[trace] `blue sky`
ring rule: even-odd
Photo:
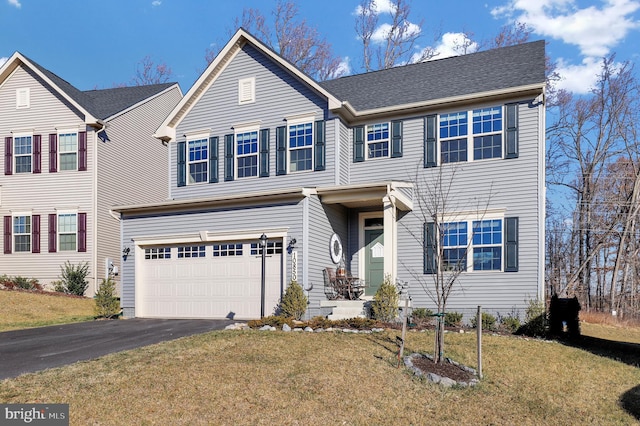
[[[241,16],[243,8],[258,8],[269,14],[276,0],[211,1],[181,0],[0,0],[0,63],[17,50],[82,90],[111,87],[131,81],[136,71],[136,64],[148,54],[155,62],[165,62],[173,71],[173,80],[179,82],[183,91],[187,91],[205,67],[205,52],[208,47],[225,45],[235,17]],[[558,62],[563,81],[562,86],[576,93],[585,93],[594,80],[601,57],[616,51],[616,59],[637,61],[640,53],[640,0],[487,0],[451,0],[447,2],[426,0],[413,0],[411,18],[412,23],[423,22],[420,47],[435,46],[443,56],[451,51],[451,40],[459,39],[461,32],[473,33],[471,41],[479,41],[495,35],[500,27],[516,20],[527,23],[534,31],[533,40],[544,39],[549,42],[547,49],[552,59]],[[357,0],[299,1],[300,16],[326,37],[351,73],[360,72],[361,44],[356,38],[354,27]],[[392,0],[377,0],[382,23],[388,15],[386,11],[393,6]],[[444,37],[433,40],[437,32]]]

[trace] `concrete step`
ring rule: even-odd
[[[320,302],[322,307],[331,307],[333,312],[326,317],[330,320],[336,320],[354,318],[358,317],[361,318],[366,318],[366,314],[364,306],[367,301],[361,300],[329,300]]]

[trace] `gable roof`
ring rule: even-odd
[[[545,83],[545,41],[537,41],[528,43],[490,50],[459,56],[396,67],[384,70],[349,76],[323,82],[319,84],[340,99],[347,102],[357,115],[384,109],[397,108],[408,105],[426,104],[432,101],[438,101],[500,91],[518,87],[534,87],[541,90]]]
[[[28,67],[38,75],[79,110],[85,114],[85,123],[90,124],[101,120],[105,120],[139,103],[164,91],[173,86],[177,86],[177,83],[168,83],[97,90],[81,91],[62,78],[23,55],[19,52],[15,52],[12,56],[0,69],[0,84],[2,84],[15,69],[21,65]]]

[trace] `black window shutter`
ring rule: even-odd
[[[269,147],[270,129],[260,129],[260,142],[259,177],[268,177],[270,173],[269,166],[270,168],[269,159]]]
[[[436,125],[437,121],[437,115],[430,115],[425,117],[424,127],[425,131],[424,150],[424,168],[437,167],[437,136],[436,138],[437,129]]]
[[[31,219],[32,231],[31,239],[32,239],[31,245],[32,247],[32,253],[40,253],[40,215],[32,215]]]
[[[5,140],[5,175],[12,175],[12,158],[13,138],[11,137],[6,137]]]
[[[53,253],[57,251],[57,214],[49,214],[48,219],[48,252]]]
[[[403,156],[402,136],[403,132],[403,121],[391,121],[391,157],[394,158]]]
[[[87,223],[86,225],[87,213],[77,213],[78,225],[78,232],[77,236],[78,242],[78,252],[86,252],[87,248]]]
[[[225,140],[225,181],[234,181],[234,134],[229,134],[224,136]]]
[[[209,183],[218,183],[218,172],[219,174],[218,165],[218,137],[210,137],[209,140]]]
[[[509,159],[514,158],[518,158],[519,154],[518,127],[518,104],[516,103],[505,105],[506,111],[506,133],[505,154],[505,158]]]
[[[57,172],[57,134],[49,134],[49,173],[53,173]]]
[[[81,171],[87,171],[87,145],[86,132],[78,132],[78,155],[79,159],[78,170]]]
[[[363,162],[365,159],[364,136],[364,126],[358,126],[353,128],[354,157],[353,160],[355,162]]]
[[[325,120],[320,120],[315,122],[315,127],[314,131],[315,141],[314,153],[315,157],[315,171],[322,171],[326,169],[326,151],[325,128]]]
[[[180,187],[186,186],[186,141],[181,141],[177,143],[177,186]]]
[[[519,265],[518,258],[518,232],[519,234],[518,225],[518,217],[509,217],[504,219],[505,223],[505,243],[504,250],[505,272],[518,272]]]
[[[287,143],[286,130],[286,126],[283,126],[276,128],[276,175],[285,175],[287,171],[286,162],[286,154],[287,152],[286,147]]]
[[[424,224],[424,274],[433,274],[437,273],[436,256],[436,249],[437,249],[435,233],[435,222],[428,222]]]
[[[33,135],[33,174],[37,174],[41,173],[41,162],[42,164],[41,157],[42,157],[41,150],[41,135]]]
[[[12,216],[4,216],[4,254],[12,254]]]

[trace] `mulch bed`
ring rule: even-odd
[[[413,366],[421,370],[424,374],[433,373],[442,377],[446,377],[459,382],[469,382],[477,377],[469,372],[463,370],[457,366],[445,361],[441,363],[436,363],[432,360],[424,356],[417,356],[412,359]]]

